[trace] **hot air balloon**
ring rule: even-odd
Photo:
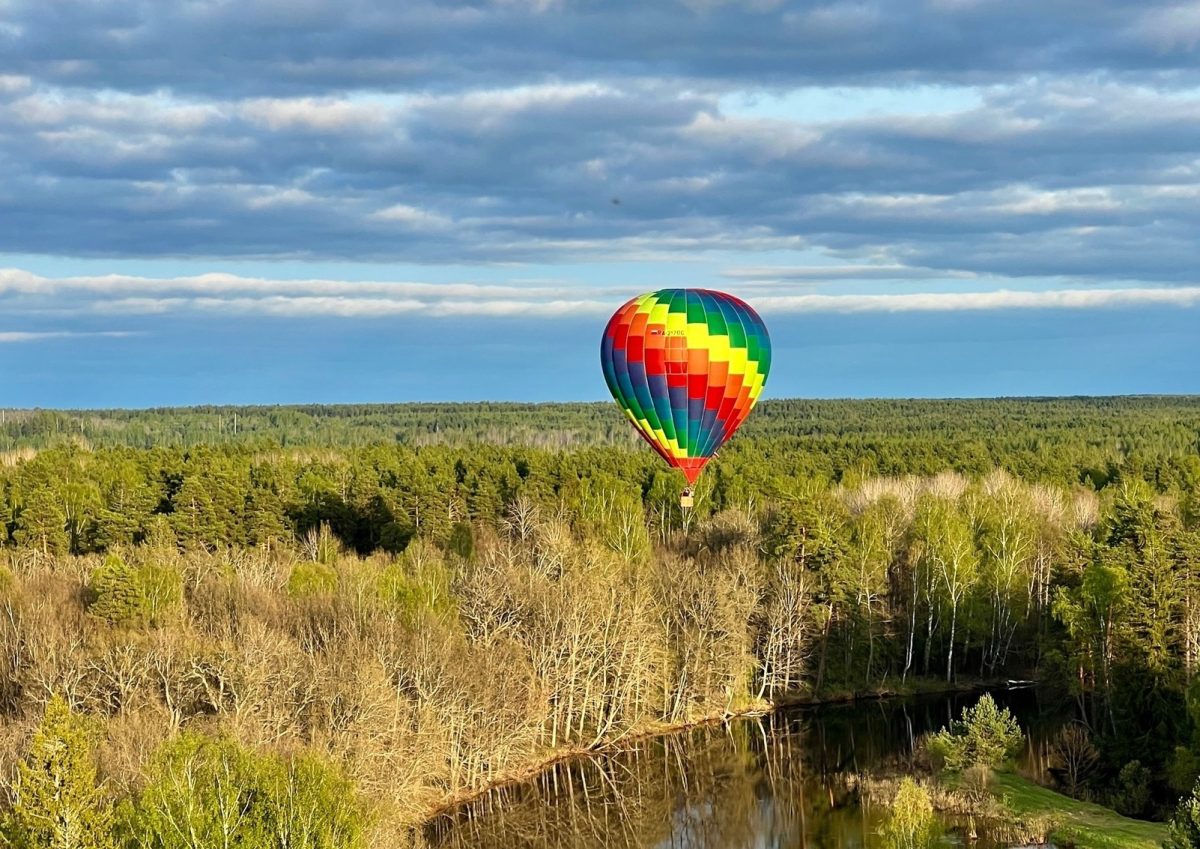
[[[682,506],[691,506],[691,490],[706,463],[748,416],[761,394],[770,368],[771,347],[766,327],[755,311],[740,299],[718,291],[699,289],[665,289],[637,296],[617,310],[607,324],[601,344],[601,363],[610,392],[640,435],[672,466],[682,470],[688,484],[681,497]]]

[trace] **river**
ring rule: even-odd
[[[856,774],[880,768],[904,771],[912,764],[914,744],[921,734],[944,726],[978,695],[957,695],[871,701],[795,709],[636,741],[620,751],[562,762],[529,781],[503,787],[428,826],[426,838],[435,849],[513,849],[617,847],[624,849],[871,849],[882,845],[877,833],[885,811],[860,801],[854,787]],[[1029,739],[1019,769],[1037,779],[1045,776],[1048,741],[1070,714],[1032,689],[996,692],[997,701],[1014,711]],[[947,821],[949,845],[963,841],[964,824]],[[976,849],[996,849],[1007,844],[995,842],[981,826]]]

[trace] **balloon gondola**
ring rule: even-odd
[[[688,483],[681,496],[681,507],[692,507],[692,489],[707,462],[744,421],[760,397],[770,368],[771,344],[764,322],[747,303],[723,292],[701,289],[664,289],[634,297],[615,312],[607,324],[601,343],[601,360],[605,379],[613,396],[639,434],[672,466],[682,471]]]

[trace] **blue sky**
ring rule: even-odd
[[[735,292],[760,309],[777,348],[767,396],[851,397],[1200,392],[1200,3],[1026,2],[1022,0],[790,3],[767,0],[380,2],[372,0],[197,0],[188,3],[0,0],[0,406],[100,407],[208,403],[605,398],[596,349],[607,314],[634,293],[667,286],[707,286]]]

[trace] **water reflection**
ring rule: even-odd
[[[648,849],[824,849],[881,846],[877,833],[884,811],[860,801],[855,790],[858,774],[881,768],[905,770],[911,767],[915,742],[923,733],[942,727],[976,698],[959,696],[900,701],[884,701],[799,710],[635,742],[620,753],[563,763],[528,782],[499,789],[451,817],[444,817],[428,827],[427,839],[437,849],[541,849],[545,847]],[[1061,709],[1045,703],[1033,690],[997,694],[997,700],[1013,709],[1032,740],[1023,758],[1023,768],[1034,775],[1045,769],[1047,739],[1065,721]],[[997,845],[981,832],[978,849],[994,849]]]

